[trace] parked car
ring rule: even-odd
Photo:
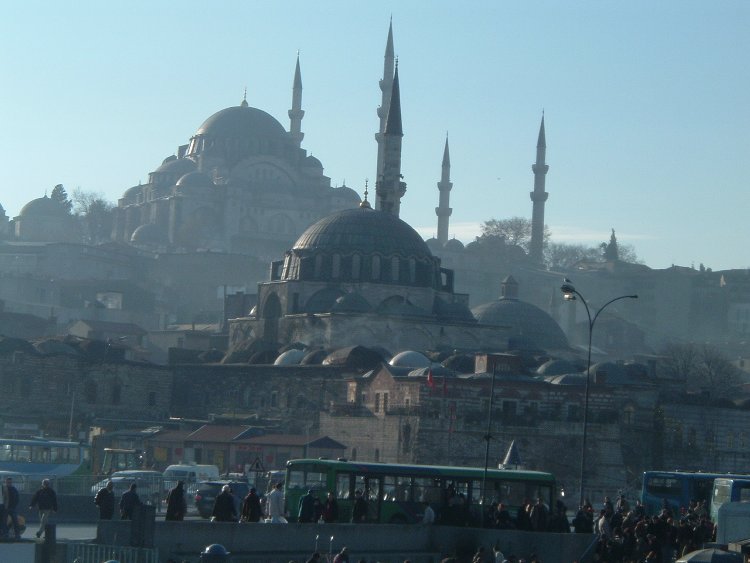
[[[137,487],[136,491],[141,501],[146,504],[151,504],[158,507],[161,505],[162,495],[162,483],[163,477],[161,473],[157,471],[145,470],[125,470],[112,473],[110,477],[102,480],[98,482],[91,487],[91,494],[94,495],[111,480],[115,486],[113,490],[117,504],[121,495],[128,490],[132,483],[136,483]]]
[[[235,500],[235,507],[239,518],[242,502],[245,497],[248,493],[251,485],[245,481],[218,480],[199,482],[195,496],[195,505],[201,517],[207,519],[211,516],[214,506],[215,500],[224,485],[229,485]]]

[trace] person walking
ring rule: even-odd
[[[94,500],[95,505],[99,508],[99,518],[102,520],[110,520],[113,518],[115,506],[115,496],[113,491],[114,485],[113,481],[108,481],[105,487],[101,488],[97,493]]]
[[[362,491],[358,489],[355,492],[355,500],[353,505],[352,516],[352,523],[363,523],[367,521],[367,515],[368,511],[367,502],[362,495]]]
[[[222,488],[220,494],[216,496],[212,514],[211,521],[226,522],[235,522],[238,520],[235,505],[235,499],[231,491],[231,487],[226,483]]]
[[[40,538],[42,533],[45,532],[46,525],[51,514],[58,511],[57,495],[50,485],[50,479],[44,479],[42,482],[42,487],[35,492],[31,500],[30,509],[37,507],[39,512],[40,520],[40,525],[35,537]]]
[[[275,486],[273,491],[268,496],[267,506],[268,516],[271,523],[288,523],[284,515],[284,504],[283,483],[279,482]]]
[[[137,493],[137,484],[132,482],[128,490],[122,494],[119,505],[120,511],[120,516],[122,520],[132,520],[135,508],[141,505],[140,499]]]
[[[303,523],[309,523],[314,521],[315,511],[315,497],[314,492],[311,488],[307,493],[307,494],[301,497],[298,506],[298,522]]]
[[[241,512],[241,517],[242,521],[255,523],[260,521],[262,513],[260,500],[255,487],[251,487],[243,502]]]
[[[5,524],[7,528],[7,520],[10,519],[14,533],[14,538],[18,541],[21,537],[21,529],[18,518],[18,506],[20,498],[19,495],[18,490],[13,486],[11,477],[6,477],[2,492],[5,503]]]
[[[185,498],[184,481],[179,480],[174,488],[170,490],[167,496],[167,505],[165,519],[167,521],[182,521],[187,511],[187,503]]]
[[[325,523],[333,523],[337,522],[338,518],[338,505],[335,497],[333,492],[329,491],[327,495],[327,499],[323,509],[322,517]]]

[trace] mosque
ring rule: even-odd
[[[427,244],[413,228],[399,218],[400,203],[407,189],[401,173],[401,145],[403,134],[398,66],[394,61],[392,29],[389,30],[381,88],[380,129],[376,135],[378,151],[374,207],[369,203],[367,189],[360,205],[332,213],[309,226],[284,255],[284,259],[272,262],[270,281],[259,283],[257,304],[248,316],[230,321],[230,345],[241,346],[253,340],[285,344],[297,342],[324,348],[369,345],[396,351],[407,349],[426,350],[430,349],[507,350],[512,341],[527,348],[567,349],[567,340],[557,323],[538,307],[518,300],[518,284],[512,277],[505,280],[501,299],[478,308],[475,315],[469,308],[469,295],[456,292],[454,271],[444,267],[429,246],[448,244],[449,195],[451,188],[449,147],[446,139],[438,208],[438,239]],[[530,259],[541,262],[544,192],[545,158],[544,123],[542,119],[535,166],[534,219]]]

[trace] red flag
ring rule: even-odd
[[[427,384],[432,390],[435,386],[435,384],[432,372],[432,371],[431,367],[428,372],[427,380]]]

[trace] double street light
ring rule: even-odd
[[[566,277],[563,284],[560,288],[566,300],[573,301],[579,300],[584,304],[588,319],[588,351],[586,373],[583,418],[583,425],[582,444],[580,464],[580,498],[579,507],[584,505],[584,486],[585,480],[586,454],[588,411],[589,395],[591,375],[590,373],[591,363],[593,329],[597,319],[604,309],[614,302],[624,299],[637,299],[639,295],[624,295],[613,298],[596,310],[592,318],[590,307],[584,297]]]

